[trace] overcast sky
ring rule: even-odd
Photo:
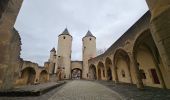
[[[20,12],[16,22],[15,27],[19,32],[21,36],[22,40],[22,46],[21,57],[25,60],[29,60],[37,63],[41,65],[49,59],[50,50],[54,47],[57,48],[58,35],[62,33],[65,28],[67,27],[70,33],[73,37],[72,49],[73,53],[72,56],[72,60],[82,60],[82,38],[87,32],[89,29],[97,38],[97,49],[102,49],[110,47],[120,36],[140,18],[148,9],[145,0],[24,0],[23,5]]]

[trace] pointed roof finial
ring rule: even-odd
[[[55,48],[54,48],[49,52],[56,52]]]
[[[96,38],[91,32],[89,29],[87,33],[85,36],[86,37],[95,37]]]
[[[71,36],[67,28],[65,28],[65,30],[58,36],[63,35],[70,35]]]

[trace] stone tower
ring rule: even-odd
[[[58,59],[60,59],[60,61],[58,61],[58,67],[62,68],[63,69],[65,74],[64,77],[66,79],[70,79],[71,75],[71,55],[72,49],[71,51],[72,47],[72,37],[68,31],[67,28],[63,31],[63,33],[58,36],[58,48],[57,52],[58,56]]]
[[[49,68],[49,72],[50,74],[54,74],[56,71],[55,72],[56,68],[55,70],[56,62],[56,51],[54,47],[50,52],[50,56],[49,61],[50,63]]]
[[[82,47],[83,51],[83,78],[86,79],[88,78],[88,72],[89,68],[88,64],[88,60],[92,58],[96,57],[96,37],[92,35],[92,34],[89,30],[86,35],[85,34],[85,38],[84,36],[82,40],[83,42],[83,49]]]

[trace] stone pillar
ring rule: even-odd
[[[130,83],[133,84],[131,72],[131,68],[130,67],[128,68],[130,79]]]
[[[119,82],[118,77],[117,71],[117,67],[114,67],[113,70],[114,77],[115,79],[115,83],[118,83]]]
[[[105,74],[105,80],[108,80],[108,74],[106,65],[104,66]]]
[[[18,56],[19,55],[15,55],[14,57],[15,52],[13,50],[13,45],[10,44],[14,42],[12,42],[15,37],[15,34],[13,34],[13,27],[14,25],[18,14],[22,3],[22,0],[9,0],[9,1],[3,13],[2,14],[0,21],[0,56],[0,66],[1,74],[2,85],[1,89],[6,90],[12,88],[14,83],[14,79],[15,73],[14,71],[15,67],[13,66],[18,66],[18,67],[20,66],[15,63],[17,62],[16,60]]]
[[[130,60],[131,64],[130,63],[132,69],[133,68],[134,69],[134,73],[136,81],[137,88],[142,89],[144,88],[143,82],[140,74],[139,68],[135,59],[134,58],[133,54],[129,53]]]
[[[170,0],[146,0],[152,15],[151,18],[150,26],[152,35],[156,44],[161,57],[164,65],[166,68],[170,68]]]
[[[96,67],[96,76],[97,80],[99,80],[98,71],[98,67]]]

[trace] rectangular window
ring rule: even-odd
[[[156,84],[160,84],[160,83],[157,73],[155,69],[151,69],[150,72],[151,70],[152,79],[153,77],[153,82]]]

